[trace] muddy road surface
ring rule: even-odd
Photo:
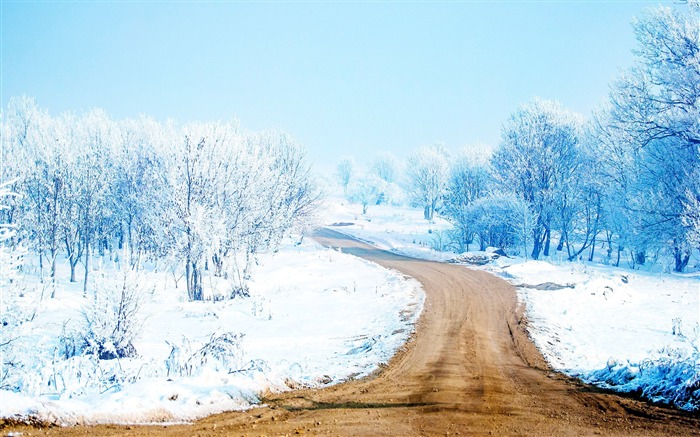
[[[523,311],[518,307],[514,288],[505,281],[483,272],[470,270],[462,266],[416,260],[382,251],[328,229],[321,229],[314,236],[319,242],[399,271],[420,281],[426,292],[426,301],[413,338],[387,365],[373,376],[319,390],[303,390],[267,395],[264,400],[267,406],[246,412],[214,415],[188,425],[70,427],[66,428],[5,427],[0,434],[19,431],[26,435],[248,436],[269,435],[409,436],[430,435],[633,435],[700,435],[700,417],[669,408],[650,405],[632,398],[604,392],[552,371],[527,336]]]

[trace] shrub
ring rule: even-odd
[[[124,272],[119,281],[110,282],[103,280],[101,286],[96,287],[93,301],[82,310],[85,326],[83,337],[86,352],[95,354],[101,359],[111,359],[129,357],[133,357],[137,355],[133,342],[138,336],[143,323],[140,312],[146,292],[143,287],[137,272],[133,271]]]

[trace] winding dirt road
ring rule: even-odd
[[[550,370],[540,354],[527,337],[522,310],[517,307],[515,292],[511,285],[489,274],[454,265],[429,262],[398,256],[350,239],[332,230],[322,229],[314,236],[318,241],[412,276],[422,283],[427,295],[424,311],[418,323],[416,335],[382,371],[371,377],[319,390],[305,390],[269,395],[264,402],[270,406],[242,413],[227,413],[208,417],[191,425],[161,426],[42,428],[19,427],[13,430],[33,435],[170,435],[185,436],[260,435],[293,435],[298,434],[384,436],[455,435],[700,435],[700,417],[600,391]]]

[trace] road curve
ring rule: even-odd
[[[522,308],[518,308],[514,287],[493,275],[460,266],[417,260],[377,249],[328,229],[321,229],[313,236],[317,241],[414,277],[421,282],[426,292],[426,302],[413,339],[379,372],[371,377],[318,390],[302,390],[266,396],[265,403],[269,406],[241,413],[227,413],[211,416],[190,425],[166,426],[110,426],[40,429],[23,427],[16,430],[33,434],[100,435],[185,435],[189,436],[258,435],[292,435],[296,434],[381,436],[466,435],[700,435],[700,417],[669,408],[654,406],[631,398],[604,392],[552,371],[527,336]]]

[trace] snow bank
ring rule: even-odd
[[[636,392],[656,402],[672,403],[681,408],[694,410],[700,408],[700,355],[697,350],[700,337],[700,278],[689,275],[652,274],[609,267],[567,263],[558,266],[538,261],[529,261],[502,267],[502,273],[515,284],[520,286],[518,296],[527,306],[531,337],[553,368],[603,387],[626,392]],[[546,282],[568,284],[571,288],[537,290],[534,285]]]
[[[61,335],[80,326],[82,308],[91,297],[83,297],[81,284],[59,282],[54,300],[45,295],[38,305],[36,318],[26,326],[14,349],[22,351],[17,360],[25,364],[20,375],[20,393],[0,389],[0,417],[31,417],[62,424],[182,422],[223,411],[249,408],[259,402],[259,394],[267,390],[280,391],[298,387],[318,387],[369,374],[391,358],[397,349],[407,341],[422,307],[424,296],[417,282],[358,258],[321,247],[308,239],[300,246],[287,245],[276,255],[262,257],[250,284],[251,298],[216,302],[188,302],[181,280],[177,288],[172,274],[152,271],[144,276],[152,291],[142,309],[145,320],[141,336],[134,344],[139,357],[116,360],[98,360],[93,356],[61,357]],[[193,365],[184,359],[222,333],[236,333],[238,352],[227,358],[226,366],[212,357]],[[64,278],[66,266],[61,264],[58,278]]]

